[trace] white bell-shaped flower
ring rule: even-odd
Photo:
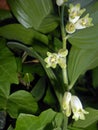
[[[76,4],[75,6],[71,4],[68,6],[70,7],[68,11],[69,13],[69,22],[73,22],[72,23],[78,22],[77,21],[80,17],[85,11],[87,9],[80,9],[80,4]]]
[[[89,17],[89,14],[86,15],[86,16],[78,20],[75,24],[75,28],[78,29],[83,29],[94,25],[92,23],[92,18]]]
[[[82,104],[80,100],[77,96],[71,96],[71,106],[73,114],[73,117],[71,117],[77,121],[79,119],[84,120],[85,119],[85,115],[83,114],[88,114],[88,112],[84,110]]]
[[[71,114],[71,103],[70,105],[71,101],[71,93],[69,92],[65,92],[63,98],[62,107],[63,111],[68,118]]]

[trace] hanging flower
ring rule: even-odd
[[[92,22],[92,18],[89,17],[89,14],[86,15],[86,16],[80,19],[76,22],[75,27],[77,29],[82,29],[88,27],[93,26]]]
[[[56,66],[58,62],[58,57],[56,53],[53,53],[47,52],[47,56],[49,57],[45,58],[44,62],[45,61],[47,63],[46,67],[49,68],[49,67],[56,68]]]
[[[76,120],[76,121],[80,119],[83,120],[85,120],[85,114],[88,114],[90,112],[85,111],[83,108],[82,104],[80,100],[77,96],[72,96],[70,92],[65,92],[64,95],[62,105],[63,111],[65,115],[66,113],[67,118],[68,117],[71,115],[71,111],[73,114],[72,118]]]
[[[66,32],[70,34],[74,33],[76,31],[75,24],[74,24],[70,22],[68,24],[67,22],[66,28]]]
[[[66,28],[66,32],[70,34],[74,33],[77,29],[83,29],[88,27],[93,26],[92,20],[93,19],[89,17],[89,15],[88,13],[85,17],[81,18],[80,18],[83,13],[84,13],[86,9],[80,9],[80,4],[76,4],[75,6],[71,4],[69,6],[69,11],[68,9],[69,15],[69,20],[67,24],[65,30]]]
[[[71,93],[69,92],[65,92],[63,98],[62,106],[63,110],[63,111],[66,115],[68,118],[71,114],[71,103],[70,105],[71,99]]]
[[[87,114],[90,113],[84,110],[81,102],[77,96],[72,96],[71,99],[71,106],[73,114],[73,117],[71,117],[77,121],[78,119],[85,120],[85,115],[83,114]]]
[[[56,4],[59,6],[62,6],[64,2],[67,2],[67,0],[56,0]]]
[[[68,6],[70,7],[68,11],[69,13],[69,22],[75,23],[85,11],[87,9],[80,9],[80,4],[76,4],[75,6],[71,4]]]

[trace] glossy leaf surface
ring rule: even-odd
[[[8,0],[8,2],[12,10],[12,11],[20,23],[26,27],[27,28],[31,28],[33,27],[34,29],[42,32],[45,33],[49,32],[53,30],[57,27],[57,21],[55,17],[56,16],[51,15],[54,13],[53,8],[52,1],[50,0],[27,0],[29,1],[25,0],[21,1],[22,0]]]
[[[44,111],[38,116],[31,115],[27,114],[20,114],[18,118],[16,123],[16,127],[15,130],[28,130],[26,129],[30,130],[32,129],[33,130],[43,130],[45,127],[47,125],[52,122],[52,121],[56,114],[52,109],[47,109],[49,110]]]

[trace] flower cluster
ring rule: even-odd
[[[80,18],[82,14],[87,10],[85,9],[80,9],[80,4],[76,4],[75,6],[71,4],[69,6],[69,11],[68,9],[69,15],[69,20],[66,26],[66,29],[67,33],[72,34],[73,33],[78,29],[83,29],[88,27],[93,26],[92,20],[93,19],[89,17],[89,14],[88,14],[82,18]]]
[[[85,118],[84,114],[86,114],[90,113],[84,110],[81,102],[79,98],[78,97],[73,95],[69,92],[65,92],[64,95],[62,104],[62,108],[65,115],[66,113],[67,118],[68,117],[72,114],[70,113],[73,112],[73,114],[72,118],[76,120],[77,121],[79,119],[84,120]]]
[[[58,63],[61,68],[66,68],[66,64],[65,59],[68,53],[68,50],[66,49],[60,49],[58,53],[53,53],[47,52],[47,56],[49,57],[46,57],[44,61],[47,63],[46,67],[49,68],[49,67],[56,68],[56,67]]]

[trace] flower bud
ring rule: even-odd
[[[60,49],[58,53],[58,63],[61,68],[66,68],[66,57],[68,53],[68,50],[66,49]]]
[[[74,33],[76,31],[75,24],[74,24],[70,22],[68,24],[67,22],[66,28],[66,32],[70,34]]]
[[[56,4],[59,6],[62,6],[64,2],[67,2],[67,0],[56,0]]]

